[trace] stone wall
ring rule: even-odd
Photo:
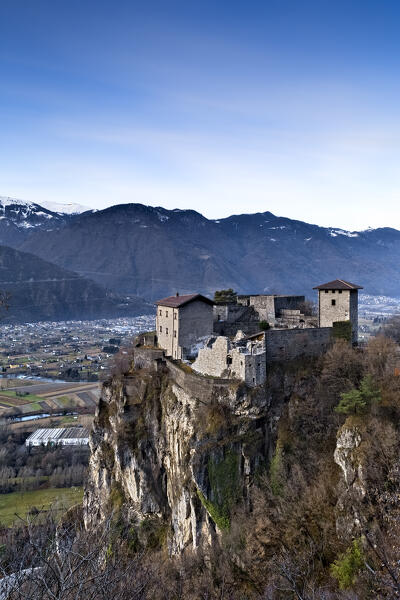
[[[230,303],[228,304],[215,304],[213,308],[214,317],[214,321],[235,321],[244,317],[248,311],[246,306],[239,304]]]
[[[216,318],[214,321],[214,333],[218,335],[232,337],[230,336],[235,336],[238,331],[242,331],[247,335],[251,335],[259,331],[259,319],[258,314],[253,307],[242,304],[231,305],[225,305],[223,309],[216,307],[214,309],[214,315]]]
[[[205,302],[197,301],[193,301],[184,306],[179,309],[179,320],[178,341],[179,345],[182,350],[182,355],[173,358],[187,358],[188,356],[190,347],[196,344],[200,338],[212,335],[213,331],[213,307]]]
[[[291,360],[295,359],[301,356],[316,356],[326,351],[332,340],[332,327],[323,327],[325,328],[301,329],[275,330],[269,330],[265,332],[266,354],[266,361],[267,365],[271,362]]]
[[[176,384],[187,391],[195,399],[205,404],[210,403],[217,393],[225,394],[224,390],[231,390],[234,385],[239,383],[231,378],[227,379],[223,378],[216,378],[203,376],[196,373],[192,373],[179,366],[169,359],[166,359],[165,364]]]
[[[238,297],[238,303],[245,306],[249,306],[253,307],[256,313],[256,317],[258,321],[263,320],[273,324],[276,318],[280,316],[281,310],[299,310],[306,299],[304,296],[283,295],[261,295],[243,295]]]
[[[281,310],[299,310],[305,301],[305,296],[280,295],[278,296],[274,296],[274,301],[275,315],[278,316]]]
[[[259,295],[257,296],[250,296],[250,306],[253,306],[258,316],[258,321],[266,321],[270,323],[274,323],[276,314],[275,311],[275,303],[273,295]]]
[[[134,349],[133,355],[133,359],[134,367],[140,369],[144,368],[157,369],[158,361],[162,360],[164,356],[164,350],[161,349],[151,348],[138,347]]]
[[[256,343],[249,343],[242,347],[234,347],[227,337],[220,336],[210,339],[210,341],[204,348],[200,349],[199,354],[192,366],[192,369],[204,375],[210,375],[215,377],[228,376],[245,381],[250,386],[255,386],[263,384],[266,379],[266,356],[265,351],[260,351],[260,343],[255,347]]]
[[[352,343],[355,344],[358,342],[358,290],[352,290],[350,293],[350,318],[352,325]]]
[[[265,383],[266,379],[267,364],[266,361],[266,353],[262,352],[257,354],[253,354],[241,352],[236,348],[231,351],[232,364],[231,365],[231,371],[232,375],[244,380],[246,384],[252,387]]]
[[[228,337],[219,336],[215,338],[211,338],[209,342],[205,347],[200,349],[197,357],[192,366],[194,370],[204,374],[221,377],[228,368],[227,357],[230,350],[230,343]]]

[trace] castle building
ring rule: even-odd
[[[319,299],[318,306],[318,321],[319,327],[332,327],[334,322],[346,321],[350,321],[352,325],[352,343],[356,344],[358,340],[358,289],[364,289],[360,286],[343,280],[338,279],[312,288],[318,290]]]
[[[201,294],[179,295],[177,292],[176,296],[171,296],[157,301],[156,328],[158,346],[164,349],[167,356],[177,359],[185,359],[191,356],[194,347],[201,339],[213,334],[213,301]]]
[[[356,345],[358,338],[358,291],[362,286],[338,279],[315,287],[319,295],[318,319],[310,310],[307,315],[302,312],[305,296],[267,295],[242,295],[234,302],[214,305],[213,301],[200,294],[170,296],[157,302],[156,328],[157,344],[165,356],[179,360],[191,359],[191,370],[206,376],[240,379],[250,386],[260,386],[266,381],[268,370],[272,364],[301,358],[317,356],[325,352],[338,336],[349,340],[350,329],[343,322],[351,323],[351,342]],[[343,337],[343,327],[347,335]]]

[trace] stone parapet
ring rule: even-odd
[[[324,327],[322,328],[296,329],[284,329],[280,330],[276,329],[269,330],[265,332],[266,354],[267,365],[272,362],[292,360],[304,355],[311,356],[316,356],[326,351],[332,341],[332,327]]]

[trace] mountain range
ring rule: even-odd
[[[152,312],[152,305],[139,298],[122,296],[115,293],[87,278],[83,277],[77,273],[48,261],[48,255],[42,258],[30,253],[20,251],[15,248],[29,238],[32,233],[40,231],[46,234],[53,230],[57,231],[87,209],[78,205],[65,205],[53,203],[44,206],[0,196],[0,289],[10,295],[8,310],[1,309],[0,319],[2,323],[47,320],[86,319],[132,316]]]
[[[231,287],[242,293],[303,293],[312,298],[312,286],[339,277],[361,284],[367,293],[400,297],[400,231],[391,228],[369,229],[365,231],[351,232],[337,228],[327,228],[274,215],[270,212],[236,215],[218,220],[210,220],[193,210],[169,210],[137,204],[124,204],[97,211],[90,210],[68,214],[60,210],[55,212],[39,205],[8,199],[5,206],[0,198],[0,243],[48,261],[122,297],[138,296],[151,301],[170,294],[197,291],[210,295],[217,289]]]

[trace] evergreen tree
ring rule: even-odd
[[[354,388],[347,392],[341,394],[341,399],[335,410],[336,412],[348,415],[349,414],[363,414],[373,404],[379,403],[381,400],[381,391],[375,386],[371,375],[367,375],[362,380],[358,389]]]

